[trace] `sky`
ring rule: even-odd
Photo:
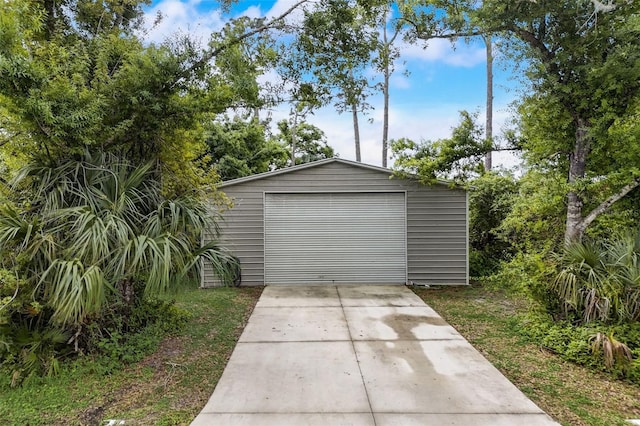
[[[459,110],[478,111],[480,123],[484,124],[486,97],[486,64],[484,44],[480,41],[467,44],[460,42],[454,47],[447,40],[432,40],[427,44],[420,42],[412,44],[400,41],[401,57],[396,63],[396,71],[391,78],[389,124],[389,138],[408,138],[416,141],[433,140],[449,137],[452,129],[459,121]],[[294,4],[295,0],[239,0],[227,14],[221,10],[218,0],[155,0],[145,10],[150,27],[158,12],[164,17],[159,25],[148,31],[145,37],[150,42],[161,42],[177,32],[187,33],[206,43],[212,33],[219,31],[229,19],[245,15],[253,18],[278,16]],[[326,106],[305,119],[324,131],[330,146],[344,159],[355,160],[353,121],[350,113],[339,114],[332,106]],[[374,107],[360,118],[361,153],[363,163],[380,166],[382,162],[382,137],[383,99],[379,93],[367,100]],[[519,86],[508,63],[499,59],[499,52],[494,68],[494,135],[498,136],[512,114],[509,106],[516,97]],[[495,152],[494,164],[505,167],[512,167],[518,165],[518,158],[507,152]],[[273,123],[289,116],[289,105],[284,105],[268,111]],[[370,74],[374,83],[376,75],[372,69]],[[291,19],[301,16],[294,14]]]

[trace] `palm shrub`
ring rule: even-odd
[[[575,317],[577,321],[585,324],[596,320],[609,323],[637,321],[640,317],[640,232],[618,236],[610,241],[598,241],[576,242],[568,245],[558,257],[561,268],[552,285],[552,289],[560,299],[566,315]]]
[[[51,327],[72,332],[68,343],[81,341],[84,325],[99,318],[109,304],[131,305],[138,297],[165,294],[198,272],[201,259],[209,260],[224,282],[232,272],[233,258],[215,242],[201,246],[200,233],[207,228],[217,233],[216,220],[203,201],[191,193],[170,200],[163,196],[154,163],[136,166],[107,153],[95,157],[87,153],[81,160],[65,160],[46,166],[33,164],[22,169],[11,183],[13,199],[0,206],[0,250],[22,281],[22,299],[26,291],[30,299],[42,306],[41,310],[30,314],[28,309],[14,307],[14,324],[17,316],[31,323],[45,321]]]

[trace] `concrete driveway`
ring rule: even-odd
[[[557,424],[512,384],[459,334],[417,296],[404,286],[270,287],[265,289],[212,396],[192,425],[278,425],[375,425],[380,426],[403,425],[520,425],[537,426]]]

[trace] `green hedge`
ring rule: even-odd
[[[553,321],[549,316],[539,313],[532,313],[526,315],[512,318],[510,325],[526,340],[537,344],[543,348],[558,355],[565,360],[606,372],[618,378],[626,378],[632,382],[640,385],[640,322],[617,325],[607,325],[595,322],[580,326],[574,325],[566,321]],[[630,350],[633,357],[632,362],[618,363],[611,367],[607,367],[602,352],[593,351],[593,341],[597,333],[603,333],[626,345]]]

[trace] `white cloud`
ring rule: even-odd
[[[144,38],[151,42],[160,43],[173,35],[180,33],[185,33],[190,34],[193,39],[202,41],[204,44],[208,41],[212,33],[221,30],[225,23],[221,11],[219,7],[205,12],[198,9],[202,0],[190,0],[185,2],[177,0],[164,0],[145,12],[145,20],[150,29]],[[163,17],[160,23],[155,27],[151,28],[153,23],[159,12]]]
[[[255,5],[257,6],[251,6],[241,13],[240,16],[245,16],[252,19],[256,19],[262,17],[263,15],[261,8],[259,5]]]
[[[274,18],[280,16],[296,4],[299,0],[276,0],[276,1],[269,11],[264,15],[268,18]],[[302,22],[304,14],[303,10],[311,6],[315,3],[317,3],[317,0],[308,0],[287,16],[286,20],[290,23],[298,23]]]
[[[485,48],[472,44],[456,43],[455,48],[448,40],[440,39],[432,39],[425,46],[424,42],[419,42],[411,44],[403,41],[399,44],[402,57],[411,60],[416,60],[428,62],[442,62],[448,65],[460,67],[472,67],[486,61]]]
[[[396,72],[391,76],[390,80],[390,84],[391,88],[402,90],[405,90],[411,88],[411,84],[410,79],[406,76],[402,74],[400,74]]]

